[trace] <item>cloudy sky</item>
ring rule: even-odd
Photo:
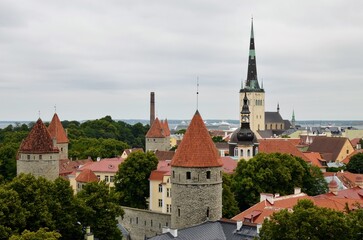
[[[190,119],[196,108],[196,83],[199,76],[199,109],[204,119],[238,119],[238,97],[241,81],[246,79],[251,15],[254,19],[255,40],[258,76],[266,91],[266,111],[274,111],[279,102],[283,117],[290,119],[294,108],[297,120],[362,120],[363,84],[363,2],[358,0],[346,1],[331,0],[321,1],[255,1],[233,0],[226,1],[214,0],[129,0],[83,0],[62,1],[50,0],[0,0],[0,121],[11,120],[36,120],[39,115],[47,122],[52,118],[55,104],[61,120],[75,120],[94,119],[109,115],[116,119],[149,119],[149,96],[151,91],[155,91],[157,116],[170,119]]]

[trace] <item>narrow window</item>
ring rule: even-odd
[[[105,182],[109,182],[109,176],[105,176]]]
[[[180,212],[180,208],[178,208],[178,217],[180,217],[181,213]]]
[[[211,177],[211,171],[207,171],[206,174],[207,179],[210,179]]]
[[[158,199],[158,206],[161,207],[163,206],[163,202],[162,199]]]
[[[153,222],[152,218],[150,223],[151,227],[153,226]]]
[[[175,171],[173,171],[173,178],[175,178]]]
[[[186,172],[186,179],[191,179],[191,172]]]
[[[247,156],[250,157],[251,153],[250,149],[248,149],[247,152]]]
[[[136,224],[138,224],[138,217],[136,217]]]
[[[238,149],[237,146],[234,150],[234,156],[238,156]]]
[[[97,175],[98,181],[100,180],[100,175]]]
[[[162,184],[159,184],[158,191],[161,192],[162,192]]]
[[[42,160],[42,155],[39,155],[39,160]]]
[[[207,212],[206,213],[208,219],[209,217],[209,207],[207,207]]]
[[[241,149],[240,152],[240,157],[243,157],[244,156],[243,149]]]
[[[114,176],[110,176],[110,182],[113,182],[114,180]]]

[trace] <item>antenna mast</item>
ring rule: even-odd
[[[197,100],[196,110],[198,110],[199,98],[199,76],[197,76],[197,90],[196,94]]]

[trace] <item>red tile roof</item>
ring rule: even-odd
[[[169,175],[171,174],[167,174],[170,172],[166,171],[161,171],[155,170],[151,172],[149,180],[156,181],[154,180],[161,181],[162,181],[164,176],[167,175],[171,176]]]
[[[159,120],[160,119],[156,118],[153,123],[146,135],[147,138],[166,138],[164,137],[170,136],[170,132],[168,126],[166,130],[166,128],[164,123],[159,121]],[[169,136],[168,134],[169,132]]]
[[[93,170],[88,169],[84,169],[76,178],[75,180],[78,182],[86,183],[93,182],[97,182],[98,180],[97,176],[91,171]]]
[[[89,169],[93,171],[94,172],[103,172],[116,173],[118,170],[119,165],[125,160],[122,158],[105,158],[107,159],[102,159],[99,161],[88,163],[83,166],[82,166],[80,170]]]
[[[66,133],[57,114],[55,113],[48,127],[48,130],[52,138],[55,138],[57,141],[57,143],[68,143],[69,141]]]
[[[171,165],[178,167],[219,167],[224,165],[218,155],[218,152],[210,136],[201,116],[198,111],[197,111],[193,117],[185,134],[182,141],[177,150],[172,160]]]
[[[41,153],[58,153],[59,149],[58,148],[53,146],[53,141],[46,127],[40,118],[39,118],[33,127],[29,134],[23,141],[19,149],[19,152],[24,153],[40,154]]]
[[[342,163],[347,164],[349,163],[351,157],[357,154],[358,153],[362,153],[363,151],[363,149],[358,149],[360,150],[355,150],[342,161]]]
[[[156,156],[159,161],[164,160],[170,160],[174,157],[175,153],[174,151],[162,151],[156,150],[155,153]]]
[[[309,161],[307,162],[309,162],[314,166],[316,166],[320,168],[326,168],[326,161],[321,157],[320,153],[314,152],[304,152],[303,154],[307,157]],[[321,164],[325,162],[325,165]]]
[[[310,160],[300,151],[298,149],[292,142],[286,139],[260,139],[259,142],[259,152],[266,153],[281,153],[290,154],[294,156],[299,157],[306,161]]]
[[[359,144],[359,143],[361,139],[362,138],[355,138],[349,141],[351,142],[351,143],[354,148],[356,148],[357,144]]]
[[[170,131],[167,119],[163,120],[165,121],[161,121],[161,124],[164,131],[165,136],[170,136]]]
[[[85,164],[87,163],[94,162],[90,159],[82,160],[76,160],[72,161],[67,159],[61,159],[59,162],[59,175],[62,176],[66,176],[77,170],[80,166]]]
[[[237,161],[235,160],[230,157],[221,157],[221,159],[223,163],[223,172],[227,173],[232,174],[237,166]]]

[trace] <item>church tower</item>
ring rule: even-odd
[[[198,111],[197,110],[194,116],[179,147],[174,156],[171,163],[172,204],[171,221],[171,228],[178,229],[188,227],[205,222],[207,220],[215,221],[220,219],[222,215],[222,162],[218,155],[217,149],[212,141],[210,136]]]
[[[264,89],[259,86],[257,75],[256,56],[255,51],[254,38],[253,23],[253,19],[251,22],[251,32],[249,54],[248,65],[247,78],[244,86],[240,90],[240,108],[242,111],[243,103],[243,99],[245,94],[247,94],[247,98],[249,99],[248,104],[250,112],[250,126],[252,131],[255,132],[258,130],[265,130],[265,94]]]
[[[247,94],[246,91],[243,100],[243,105],[240,118],[241,123],[241,127],[236,130],[232,135],[229,142],[229,150],[230,156],[237,158],[238,160],[244,158],[242,159],[248,160],[253,157],[258,153],[258,142],[256,136],[250,128],[250,111],[249,111]]]
[[[55,142],[52,138],[48,130],[40,118],[39,118],[27,137],[23,140],[19,149],[17,159],[17,174],[24,173],[30,173],[37,177],[41,176],[49,180],[54,180],[59,177],[59,149],[56,147]]]

